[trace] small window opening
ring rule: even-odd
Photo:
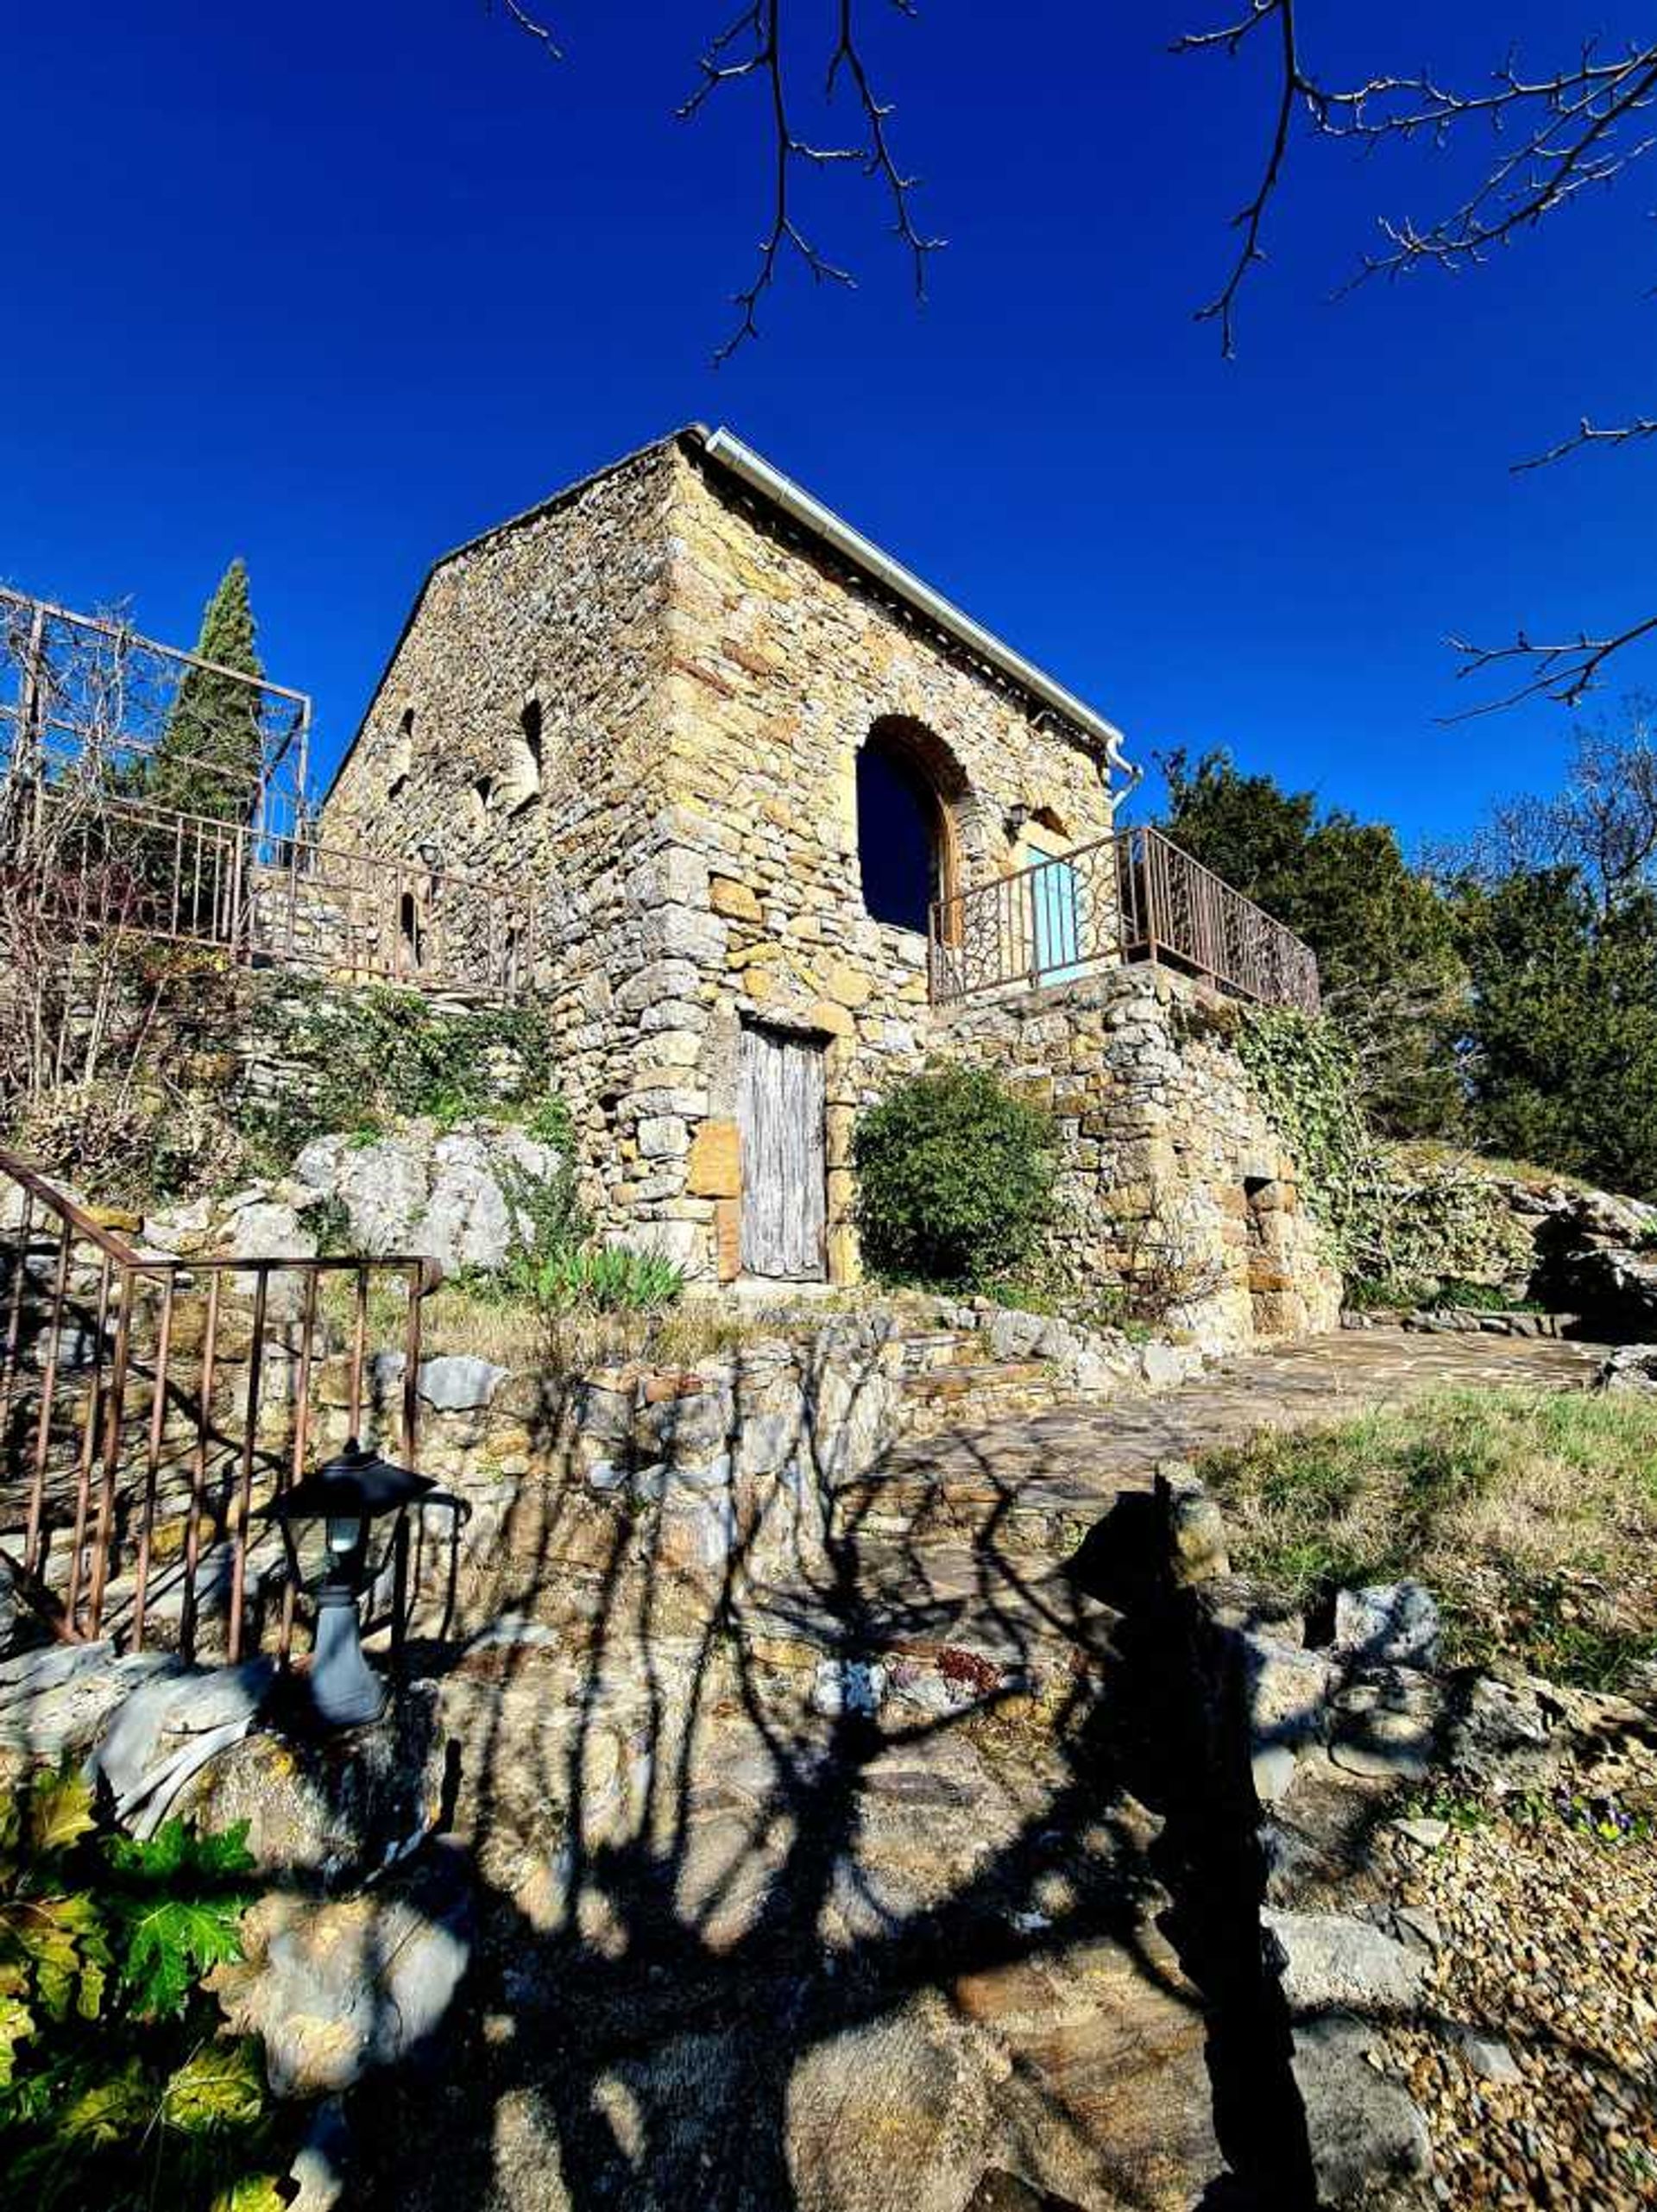
[[[510,796],[510,810],[515,814],[538,801],[541,796],[543,757],[542,711],[539,701],[532,698],[522,709],[519,734],[513,739],[505,782]]]
[[[388,751],[387,764],[388,773],[387,797],[395,799],[406,786],[412,769],[413,747],[414,710],[412,706],[405,709],[400,718],[397,734]]]
[[[399,914],[399,970],[405,974],[418,974],[424,963],[423,934],[420,927],[418,904],[413,893],[406,892],[400,898]]]

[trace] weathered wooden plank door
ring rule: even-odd
[[[739,1103],[741,1176],[741,1257],[744,1271],[764,1276],[796,1280],[822,1278],[825,1273],[826,1191],[822,1045],[812,1038],[747,1026],[741,1033]]]

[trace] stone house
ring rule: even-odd
[[[689,428],[646,447],[479,536],[433,565],[323,807],[321,841],[425,863],[434,883],[457,872],[509,879],[532,892],[515,960],[552,1010],[589,1205],[607,1237],[665,1251],[696,1278],[852,1282],[858,1273],[849,1144],[856,1112],[892,1079],[952,1049],[1018,1063],[1038,1085],[1051,1079],[1028,1053],[1030,1006],[1046,1006],[1065,1037],[1101,1036],[1127,983],[1121,909],[1154,885],[1147,860],[1097,869],[1090,856],[1116,854],[1115,810],[1133,780],[1116,728],[726,432]],[[1078,1276],[1118,1276],[1123,1253],[1098,1211],[1100,1191],[1137,1189],[1155,1208],[1158,1172],[1212,1184],[1219,1169],[1170,1136],[1159,1150],[1143,1125],[1180,1122],[1182,1060],[1130,1110],[1101,1050],[1064,1069],[1067,1184],[1086,1214],[1070,1240]],[[1230,1244],[1247,1245],[1230,1186],[1294,1187],[1257,1105],[1238,1097],[1217,1115],[1209,1080],[1199,1111],[1207,1130],[1231,1126],[1224,1170]],[[415,869],[402,918],[410,972],[438,917],[422,903]],[[1129,1173],[1099,1163],[1125,1112]],[[1227,1258],[1232,1308],[1248,1308],[1247,1259]],[[1166,1031],[1169,988],[1148,1001]]]

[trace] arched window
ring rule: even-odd
[[[919,736],[902,723],[877,722],[858,756],[856,766],[857,841],[865,911],[876,921],[917,932],[926,932],[932,901],[950,897],[955,890],[955,833],[948,806]]]

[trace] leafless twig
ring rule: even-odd
[[[892,204],[893,231],[911,260],[917,299],[924,299],[927,261],[946,241],[923,233],[915,219],[913,197],[921,181],[899,166],[890,135],[893,104],[880,97],[871,77],[859,35],[858,0],[833,0],[835,29],[823,91],[830,101],[843,77],[854,91],[861,128],[856,140],[844,143],[816,143],[795,128],[795,77],[786,57],[783,0],[749,0],[734,18],[710,39],[698,60],[699,82],[677,111],[682,120],[694,119],[717,91],[755,78],[763,81],[769,110],[769,217],[754,277],[733,299],[740,313],[735,329],[715,353],[715,362],[725,361],[758,331],[758,307],[789,255],[802,262],[816,280],[854,287],[854,275],[821,251],[796,214],[796,181],[801,169],[851,164],[883,186]],[[560,60],[563,54],[549,25],[520,0],[498,0],[513,22]],[[913,0],[890,0],[896,12],[910,19],[917,13]]]
[[[1295,0],[1250,0],[1247,15],[1213,31],[1187,35],[1175,43],[1172,51],[1179,54],[1219,48],[1234,57],[1255,30],[1275,26],[1279,47],[1279,75],[1268,148],[1257,192],[1232,219],[1232,228],[1242,231],[1242,240],[1226,280],[1219,293],[1197,311],[1197,320],[1219,320],[1223,356],[1234,357],[1234,304],[1250,269],[1265,257],[1260,241],[1267,209],[1281,180],[1296,103],[1308,98],[1314,90],[1301,68],[1298,51]]]
[[[1657,96],[1657,44],[1636,42],[1614,59],[1602,60],[1591,41],[1571,66],[1535,79],[1522,75],[1511,56],[1494,72],[1488,89],[1464,94],[1425,71],[1413,76],[1384,73],[1345,91],[1329,86],[1306,66],[1300,47],[1295,0],[1249,0],[1245,13],[1212,30],[1189,34],[1175,42],[1175,54],[1219,51],[1235,58],[1258,31],[1273,33],[1277,59],[1266,155],[1257,192],[1233,220],[1244,236],[1231,271],[1219,295],[1199,311],[1199,319],[1219,318],[1225,352],[1232,352],[1234,301],[1251,268],[1263,258],[1260,240],[1269,205],[1282,180],[1295,110],[1302,107],[1311,127],[1324,136],[1364,144],[1424,139],[1440,148],[1476,123],[1490,127],[1499,148],[1471,193],[1448,215],[1421,226],[1408,217],[1382,219],[1390,250],[1366,257],[1354,281],[1431,264],[1450,268],[1476,262],[1593,185],[1608,184],[1657,144],[1657,133],[1631,139],[1628,127]]]
[[[497,0],[508,17],[520,29],[542,45],[551,58],[561,60],[564,58],[563,49],[558,43],[550,25],[521,4],[520,0]],[[485,0],[486,8],[496,4],[496,0]]]
[[[1486,648],[1453,635],[1447,642],[1464,659],[1457,671],[1458,680],[1484,673],[1493,667],[1517,662],[1528,669],[1527,680],[1503,696],[1442,719],[1449,722],[1468,720],[1539,696],[1574,707],[1598,684],[1605,661],[1637,640],[1657,633],[1657,614],[1609,636],[1591,637],[1584,633],[1572,640],[1545,644],[1533,641],[1522,630],[1510,646]]]
[[[802,138],[791,123],[790,80],[784,54],[782,0],[754,0],[714,40],[700,60],[701,82],[677,111],[684,120],[695,117],[720,88],[758,75],[765,79],[771,113],[771,217],[753,280],[734,297],[740,315],[736,328],[714,356],[721,363],[758,332],[758,304],[775,281],[779,262],[789,252],[802,262],[815,280],[853,287],[855,280],[848,270],[827,258],[801,226],[794,212],[793,184],[800,168],[850,163],[885,185],[894,209],[893,230],[912,256],[917,297],[924,298],[925,261],[944,241],[923,235],[913,220],[911,198],[919,180],[900,168],[892,152],[888,126],[893,106],[877,96],[856,35],[856,0],[838,0],[836,36],[828,66],[824,94],[831,99],[842,73],[854,88],[865,134],[860,142],[822,145]],[[910,0],[892,0],[899,13],[913,15]]]
[[[1544,452],[1511,464],[1511,474],[1525,473],[1550,464],[1577,451],[1591,445],[1618,446],[1657,436],[1657,419],[1641,417],[1628,424],[1597,428],[1585,416],[1577,431]]]

